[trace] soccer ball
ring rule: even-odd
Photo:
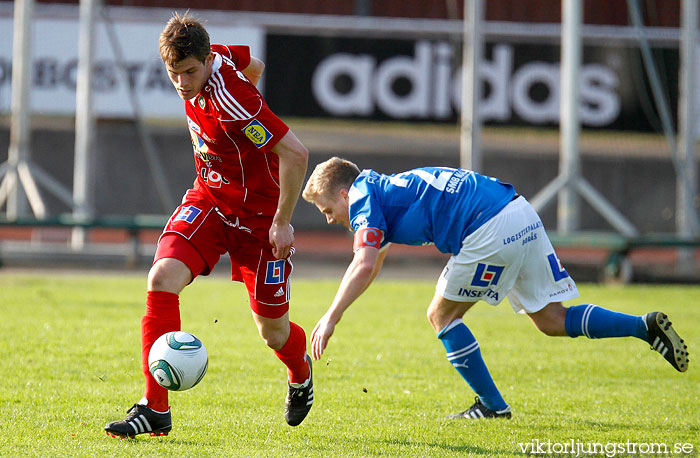
[[[174,331],[162,335],[155,341],[150,350],[148,359],[150,372],[158,384],[169,390],[176,391],[182,391],[192,388],[200,382],[206,373],[208,366],[208,354],[203,343],[192,334],[181,331]]]

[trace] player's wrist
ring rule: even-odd
[[[284,217],[276,215],[275,214],[272,221],[272,225],[283,227],[286,226],[291,226],[291,218]]]

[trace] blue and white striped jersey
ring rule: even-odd
[[[512,185],[468,170],[439,167],[424,167],[393,175],[384,175],[368,169],[362,171],[349,190],[349,219],[353,231],[366,227],[373,227],[383,231],[382,247],[390,242],[411,245],[435,244],[436,248],[443,253],[458,254],[465,237],[472,233],[506,206],[516,194]]]

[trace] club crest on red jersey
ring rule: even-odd
[[[261,148],[268,143],[273,136],[267,128],[261,123],[257,120],[252,120],[243,130],[244,134],[250,139],[257,148]]]
[[[197,102],[199,106],[201,109],[205,109],[206,105],[206,101],[205,101],[204,97],[200,96],[197,98]]]

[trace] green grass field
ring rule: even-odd
[[[31,274],[0,274],[0,315],[3,321],[0,342],[0,457],[316,457],[370,456],[407,457],[524,456],[522,444],[538,441],[563,456],[563,443],[599,444],[609,447],[594,456],[657,456],[663,444],[673,456],[695,456],[700,446],[698,353],[700,349],[700,286],[615,286],[581,285],[582,299],[624,312],[639,314],[658,309],[666,312],[690,346],[691,364],[688,373],[679,374],[643,342],[632,339],[591,340],[547,337],[537,332],[526,317],[514,315],[506,301],[497,308],[480,303],[468,313],[466,321],[477,337],[495,380],[515,413],[511,421],[447,421],[444,415],[466,409],[473,401],[473,394],[445,359],[443,348],[425,319],[425,309],[433,291],[433,281],[377,281],[346,314],[321,361],[315,363],[316,404],[303,424],[296,428],[287,427],[283,417],[283,399],[286,393],[285,370],[258,336],[249,311],[244,287],[221,278],[202,278],[186,289],[181,296],[183,329],[201,337],[210,354],[210,369],[201,384],[189,391],[170,395],[174,427],[169,437],[120,440],[105,436],[103,425],[123,417],[127,409],[142,396],[142,378],[139,360],[139,322],[143,311],[145,276],[53,273]],[[292,319],[310,331],[333,297],[338,281],[297,280],[293,287]],[[609,444],[639,444],[635,453],[614,452]],[[545,448],[531,450],[534,456],[548,455]]]

